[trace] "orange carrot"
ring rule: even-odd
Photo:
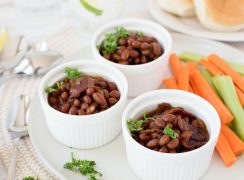
[[[217,66],[222,71],[227,75],[231,76],[231,77],[235,84],[239,87],[242,92],[244,92],[244,78],[237,72],[231,67],[221,58],[218,56],[214,54],[213,54],[208,57],[208,60]]]
[[[189,74],[191,75],[197,68],[197,64],[193,62],[189,61],[185,64],[188,65],[189,69]]]
[[[189,91],[189,67],[185,65],[183,67],[182,65],[176,75],[176,79],[177,81],[178,87],[180,90]]]
[[[240,102],[243,107],[244,107],[244,94],[239,88],[235,86],[236,91]]]
[[[194,82],[190,81],[191,86],[193,90],[193,93],[199,96],[200,96],[200,94],[196,88],[195,89],[196,86],[192,83]]]
[[[216,65],[209,61],[203,60],[201,60],[200,63],[201,64],[213,75],[224,75],[224,74]]]
[[[211,104],[212,104],[218,113],[220,117],[222,123],[227,124],[225,123],[230,123],[233,119],[233,117],[229,110],[224,104],[215,92],[204,78],[201,74],[199,70],[197,70],[190,76],[190,80],[193,86],[199,94]]]
[[[194,93],[193,89],[190,83],[189,85],[189,92]]]
[[[173,52],[170,56],[169,61],[170,67],[172,71],[172,73],[176,76],[177,73],[182,65],[181,64],[180,60],[176,54],[174,53]]]
[[[216,146],[216,148],[222,159],[227,167],[231,166],[236,160],[236,158],[228,142],[222,132],[220,132],[218,140]]]
[[[174,76],[170,76],[170,77],[164,80],[163,81],[164,87],[167,89],[178,89],[178,84],[177,86],[176,78]]]
[[[240,138],[226,125],[222,124],[221,129],[221,131],[225,137],[229,144],[232,150],[235,155],[239,155],[244,152],[244,144]]]

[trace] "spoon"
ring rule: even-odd
[[[15,178],[16,161],[17,155],[17,149],[20,139],[28,135],[28,128],[27,123],[28,125],[28,120],[30,105],[30,97],[26,95],[21,95],[17,97],[11,112],[7,124],[7,128],[10,134],[14,140],[14,147],[11,158],[8,170],[7,180],[14,180]]]
[[[61,62],[62,58],[62,57],[61,53],[55,51],[49,50],[49,49],[46,42],[42,42],[34,46],[30,51],[29,47],[29,51],[23,59],[13,68],[12,69],[0,72],[0,85],[12,78],[18,76],[35,76],[42,75],[48,71],[60,62]]]

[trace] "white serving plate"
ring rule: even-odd
[[[172,14],[168,13],[160,8],[157,2],[157,0],[149,0],[148,3],[149,10],[151,14],[154,18],[157,21],[161,24],[175,31],[176,31],[193,36],[195,36],[205,38],[222,41],[235,42],[239,42],[244,41],[244,30],[240,31],[230,32],[218,32],[212,31],[208,29],[201,25],[197,18],[198,17],[179,17]]]
[[[49,133],[40,104],[39,100],[36,96],[32,102],[29,123],[29,132],[31,140],[35,149],[43,161],[60,179],[76,180],[86,180],[87,177],[78,175],[70,171],[63,168],[64,163],[71,160],[71,152],[74,152],[78,158],[82,159],[95,160],[97,164],[97,169],[102,172],[104,180],[140,180],[133,172],[129,166],[126,157],[124,142],[121,134],[113,141],[109,144],[96,149],[86,150],[79,150],[70,148],[58,143]],[[233,62],[244,63],[244,53],[236,49],[221,43],[186,36],[177,34],[173,34],[173,50],[177,53],[186,50],[200,53],[202,54],[217,53],[228,59],[232,60]],[[244,156],[239,157],[236,163],[229,168],[225,167],[217,152],[215,152],[209,169],[201,179],[202,180],[210,180],[214,179],[229,180],[239,180],[244,179],[244,173],[243,168],[244,160]],[[76,52],[70,59],[87,59],[92,58],[91,47],[85,47]]]

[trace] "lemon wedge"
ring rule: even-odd
[[[5,46],[8,40],[8,33],[5,27],[1,27],[3,28],[0,28],[0,53]]]

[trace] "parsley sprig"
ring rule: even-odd
[[[77,173],[88,176],[88,180],[96,180],[102,176],[103,175],[99,172],[95,170],[95,165],[96,165],[95,161],[83,160],[76,159],[74,154],[72,151],[71,155],[72,161],[70,162],[65,163],[64,168],[65,168]]]
[[[49,94],[50,93],[57,91],[57,90],[62,88],[63,86],[64,88],[64,82],[62,81],[60,81],[55,84],[56,85],[50,86],[46,86],[45,91],[45,92]]]
[[[106,34],[104,39],[98,48],[101,52],[108,54],[110,54],[117,50],[118,46],[118,40],[121,38],[125,38],[129,36],[129,31],[122,27],[117,27],[115,33],[110,33]]]
[[[179,136],[178,135],[173,129],[168,126],[170,125],[166,125],[166,126],[163,131],[164,134],[169,136],[173,139],[175,139]]]
[[[147,112],[145,112],[143,118],[140,120],[135,120],[130,118],[127,122],[127,127],[128,125],[129,131],[132,133],[133,132],[142,130],[143,127],[142,127],[145,122],[155,120],[155,118],[151,118],[153,117],[148,116]]]
[[[78,78],[83,76],[84,74],[77,69],[79,68],[75,68],[67,67],[65,69],[66,77],[69,79]]]
[[[144,36],[144,33],[142,31],[138,31],[137,30],[136,35],[140,37]]]
[[[26,176],[28,177],[25,177],[21,180],[39,180],[39,177],[35,178],[31,176]]]

